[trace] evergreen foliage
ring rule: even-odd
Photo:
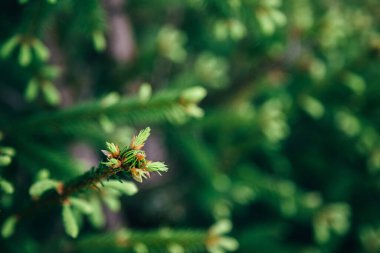
[[[380,253],[380,207],[378,203],[380,160],[379,107],[380,85],[380,21],[377,17],[380,5],[378,0],[314,0],[163,0],[155,1],[133,0],[2,0],[0,4],[0,222],[1,233],[0,252],[10,253],[153,252],[274,252],[324,253],[337,252]]]

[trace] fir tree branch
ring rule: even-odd
[[[201,252],[205,251],[205,244],[208,235],[206,230],[182,230],[160,229],[162,230],[150,231],[140,231],[122,230],[115,233],[101,234],[89,235],[80,240],[73,245],[76,251],[81,252],[102,252],[106,251],[121,252],[135,252],[140,248],[146,249],[150,252],[169,252],[169,249],[175,247],[183,249],[179,252]]]
[[[145,152],[141,149],[148,137],[150,132],[150,128],[141,131],[138,135],[134,137],[129,145],[121,149],[115,144],[111,143],[107,143],[107,150],[101,150],[106,156],[106,161],[99,163],[98,167],[94,168],[80,176],[73,179],[65,183],[58,183],[54,189],[48,191],[33,203],[24,209],[11,216],[18,221],[26,216],[38,211],[43,207],[49,206],[55,204],[65,204],[68,200],[69,197],[79,192],[90,189],[98,189],[98,184],[102,184],[103,181],[113,179],[113,180],[126,181],[132,178],[139,182],[146,178],[150,177],[150,172],[166,172],[168,168],[162,162],[152,162],[146,159]],[[150,166],[150,164],[154,164],[154,166]]]
[[[4,126],[4,130],[5,134],[18,133],[30,134],[38,131],[39,134],[45,134],[50,136],[52,134],[59,135],[63,134],[72,135],[81,135],[77,130],[82,130],[86,131],[86,127],[80,127],[84,124],[99,124],[100,115],[103,115],[113,122],[118,124],[122,123],[157,122],[165,121],[178,122],[184,122],[189,116],[197,117],[201,115],[202,111],[197,105],[200,101],[206,95],[206,91],[201,87],[192,87],[184,90],[168,91],[162,91],[153,96],[147,101],[136,96],[120,98],[116,96],[110,96],[103,99],[80,104],[75,106],[57,111],[44,113],[21,119],[20,120]]]
[[[220,252],[235,251],[238,247],[238,242],[233,238],[225,235],[232,230],[232,223],[228,220],[220,220],[207,230],[183,229],[178,229],[174,230],[167,228],[149,231],[137,231],[124,229],[114,233],[89,235],[71,245],[77,252],[102,252],[111,250],[115,252],[202,252],[207,251],[212,253]]]

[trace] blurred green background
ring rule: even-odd
[[[0,222],[30,201],[28,188],[43,173],[49,172],[52,179],[67,180],[81,174],[102,159],[100,151],[108,140],[125,146],[138,129],[150,126],[153,133],[145,148],[150,158],[168,163],[169,172],[138,185],[139,191],[136,195],[110,201],[103,195],[98,218],[82,219],[79,239],[69,240],[63,230],[59,211],[54,209],[18,225],[13,237],[0,240],[0,251],[5,253],[76,252],[213,252],[289,252],[312,253],[339,252],[380,252],[380,119],[380,2],[376,0],[182,0],[102,0],[1,0],[0,5],[0,136]],[[229,235],[237,240],[226,238],[219,247],[209,248],[210,241],[197,241],[196,234],[206,233],[214,223],[232,221],[233,227]],[[123,228],[140,231],[136,238],[148,238],[144,243],[121,246],[112,242],[112,233]],[[173,245],[160,245],[163,228],[172,231]],[[175,229],[186,229],[194,232],[194,243],[206,246],[192,248],[192,241]],[[103,248],[94,243],[104,240]],[[149,230],[159,231],[147,236]]]

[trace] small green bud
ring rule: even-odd
[[[35,80],[34,78],[30,80],[27,85],[24,96],[26,100],[30,102],[31,101],[35,100],[38,94],[39,85],[36,79]]]
[[[17,222],[17,220],[15,216],[9,216],[5,221],[2,227],[1,233],[2,233],[3,238],[7,238],[11,236],[14,232],[15,226]]]
[[[48,48],[39,40],[38,39],[34,39],[32,46],[35,52],[37,57],[42,61],[47,61],[50,55]]]
[[[63,206],[62,213],[62,217],[65,230],[67,234],[73,238],[75,238],[77,237],[79,232],[79,228],[77,222],[70,206],[71,205],[65,204]]]
[[[115,92],[112,92],[110,93],[103,98],[101,100],[101,105],[104,107],[108,107],[113,105],[119,102],[120,98],[120,96],[119,94]]]
[[[59,104],[61,100],[59,92],[55,86],[49,81],[44,81],[41,88],[46,101],[51,105],[57,105]]]
[[[4,155],[0,155],[0,166],[8,166],[11,162],[12,160],[10,156]]]
[[[176,243],[173,243],[169,245],[168,248],[168,252],[171,253],[185,253],[185,251],[184,247]]]
[[[140,169],[134,168],[135,169],[131,169],[130,171],[133,178],[135,180],[140,183],[144,182],[143,181],[143,178],[146,179],[150,177],[150,173],[148,171]]]
[[[11,183],[3,179],[0,179],[0,187],[4,192],[8,194],[12,194],[14,191],[14,189]]]
[[[113,143],[106,142],[107,148],[112,154],[114,154],[118,155],[120,151],[119,146]]]
[[[166,172],[168,171],[168,167],[164,163],[160,162],[151,162],[147,164],[146,169],[150,172]]]
[[[201,108],[195,104],[190,104],[185,107],[186,112],[191,116],[196,118],[200,118],[204,116],[204,112],[202,108]]]
[[[26,43],[22,43],[21,46],[19,54],[19,64],[24,67],[30,64],[31,62],[32,55],[30,45]]]
[[[207,93],[206,89],[200,86],[194,86],[183,91],[181,95],[181,98],[188,102],[197,103],[201,101],[205,96],[206,98]]]
[[[219,238],[219,245],[223,248],[229,251],[236,251],[238,249],[239,245],[238,241],[235,239],[231,237],[228,237],[224,236]]]
[[[138,189],[136,185],[132,182],[121,182],[113,180],[111,181],[103,182],[103,184],[105,187],[114,189],[128,196],[130,196],[136,194],[138,191]]]
[[[360,76],[356,74],[349,72],[350,73],[346,73],[344,77],[344,84],[348,87],[358,95],[362,95],[364,92],[366,88],[366,84],[364,79]]]
[[[325,109],[322,103],[317,99],[313,97],[307,95],[303,95],[305,96],[302,96],[300,101],[301,105],[301,108],[305,110],[309,115],[316,119],[320,119],[324,115],[325,111]]]
[[[158,45],[160,53],[165,57],[176,63],[180,63],[184,61],[187,57],[187,53],[184,47],[184,45],[187,39],[185,34],[172,26],[164,26],[160,31],[158,35]]]
[[[85,214],[90,214],[93,210],[92,206],[86,201],[82,199],[72,197],[68,199],[71,205],[81,212]]]
[[[219,221],[210,228],[209,231],[212,234],[218,235],[225,234],[231,231],[232,227],[232,224],[230,220],[229,220],[224,219]]]
[[[150,135],[150,131],[151,131],[150,127],[147,127],[139,132],[138,135],[133,138],[131,142],[130,148],[133,149],[137,149],[141,148],[141,146],[145,144],[146,141]]]
[[[104,33],[100,31],[95,31],[97,32],[94,32],[92,36],[93,36],[93,41],[95,48],[98,52],[104,51],[106,47],[106,42],[105,38]]]
[[[268,14],[269,14],[273,21],[279,26],[284,26],[286,24],[287,20],[285,14],[280,11],[277,9],[270,9]]]
[[[20,41],[20,36],[18,35],[14,35],[16,36],[13,36],[7,41],[5,43],[2,47],[0,52],[1,56],[1,57],[6,58],[10,55]]]
[[[38,197],[42,195],[45,192],[51,189],[55,189],[58,186],[59,182],[54,180],[49,179],[46,179],[38,181],[31,186],[29,190],[29,194],[33,197]]]
[[[234,20],[230,20],[229,29],[230,27],[230,34],[231,38],[235,40],[239,40],[243,38],[246,34],[247,33],[246,28],[239,20],[232,19]]]
[[[50,177],[50,173],[49,170],[45,169],[40,169],[42,170],[39,170],[36,176],[36,178],[38,181],[41,180],[48,179]]]
[[[181,95],[181,98],[188,102],[198,103],[199,102],[207,95],[207,93],[206,89],[200,86],[195,86],[184,90]]]
[[[266,11],[265,11],[260,10],[256,11],[256,17],[260,26],[261,29],[264,35],[270,36],[271,35],[275,32],[275,24],[274,22]]]
[[[103,165],[104,163],[107,167],[112,168],[119,168],[121,165],[121,161],[117,159],[113,158],[109,159],[107,162],[103,162]]]
[[[138,94],[139,98],[141,102],[146,103],[151,97],[152,93],[152,89],[151,85],[147,83],[143,83],[140,88]]]

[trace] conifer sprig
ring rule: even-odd
[[[201,87],[197,86],[181,90],[165,91],[158,92],[150,97],[148,101],[142,101],[138,96],[122,97],[109,95],[102,99],[83,103],[53,112],[46,112],[38,114],[28,118],[23,118],[3,127],[6,134],[11,135],[22,130],[29,129],[24,133],[27,135],[33,135],[38,129],[38,134],[47,135],[60,135],[79,136],[82,138],[86,136],[91,138],[97,135],[104,136],[104,131],[98,131],[100,116],[101,114],[114,124],[148,122],[152,123],[157,122],[167,121],[175,123],[181,123],[192,117],[198,117],[204,114],[202,110],[197,104],[203,99],[206,93],[205,89]],[[149,137],[149,130],[141,134],[142,141],[145,134]],[[136,146],[141,141],[137,140]]]
[[[148,127],[145,129],[140,131],[138,135],[132,139],[130,146],[131,149],[141,149],[145,143],[148,138],[150,134],[150,128]]]
[[[80,252],[86,252],[90,250],[92,252],[103,252],[109,250],[117,252],[178,252],[199,252],[220,253],[225,253],[237,250],[239,245],[236,239],[227,235],[232,230],[232,223],[228,220],[220,220],[207,230],[181,229],[174,230],[167,228],[163,228],[158,230],[146,231],[138,231],[123,229],[113,233],[88,235],[71,246]]]
[[[69,229],[68,234],[74,237],[78,234],[76,227],[72,225],[72,218],[70,204],[72,197],[76,193],[91,189],[97,189],[102,184],[105,188],[109,185],[105,181],[127,181],[132,178],[140,183],[145,179],[149,178],[151,172],[166,172],[168,169],[164,163],[158,162],[152,162],[146,159],[146,153],[141,149],[150,135],[150,129],[148,126],[132,139],[130,145],[125,147],[121,150],[117,144],[111,143],[107,143],[107,150],[101,150],[106,157],[106,160],[99,163],[99,166],[72,180],[64,183],[48,179],[41,180],[32,185],[30,192],[35,201],[28,207],[14,215],[10,216],[13,226],[21,219],[31,213],[39,210],[44,206],[54,204],[62,204],[64,207],[63,217],[66,224],[70,224]],[[1,234],[5,237],[11,236],[14,228],[9,228],[9,221],[2,228],[7,230]]]
[[[115,179],[124,180],[131,177],[135,180],[141,183],[145,179],[150,177],[150,172],[166,172],[168,169],[164,163],[160,162],[154,162],[147,160],[145,152],[141,149],[144,145],[150,134],[150,128],[148,127],[138,133],[140,134],[133,137],[131,143],[120,151],[120,148],[116,145],[112,143],[107,143],[108,149],[101,151],[107,156],[107,160],[101,163],[108,168],[118,172],[111,176]]]

